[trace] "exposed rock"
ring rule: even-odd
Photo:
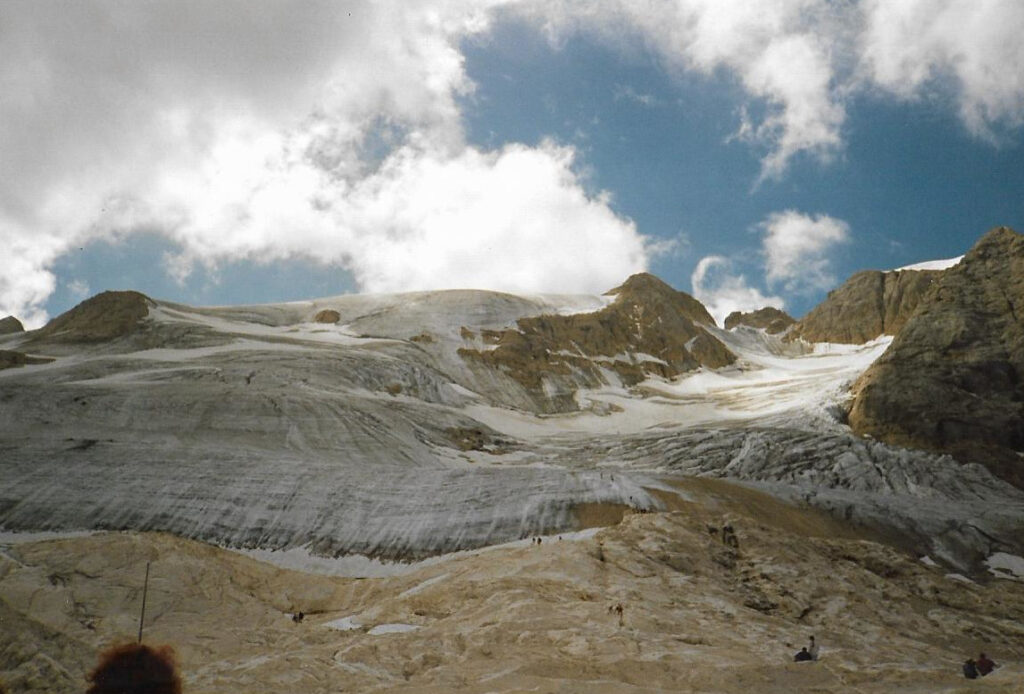
[[[774,307],[765,307],[752,312],[745,312],[736,311],[728,315],[725,320],[724,326],[727,330],[742,325],[764,330],[770,334],[778,334],[783,332],[796,322],[790,315]]]
[[[130,334],[148,314],[150,307],[156,303],[137,291],[106,291],[82,302],[73,308],[50,321],[47,325],[33,333],[33,341],[76,343],[94,343],[113,339]]]
[[[331,309],[325,309],[318,312],[314,317],[314,322],[321,323],[329,323],[333,324],[339,322],[340,318],[340,315],[338,311]]]
[[[39,364],[53,361],[53,359],[30,356],[18,351],[8,350],[0,350],[0,370],[10,368],[21,366],[28,364]]]
[[[951,452],[960,460],[985,463],[996,475],[1024,488],[1024,466],[1018,452],[1024,449],[1024,315],[1017,312],[1024,304],[1024,237],[1002,226],[984,235],[959,265],[944,272],[885,353],[858,381],[849,419],[855,431],[898,444]]]
[[[843,285],[829,293],[826,299],[799,321],[787,335],[788,339],[802,338],[809,342],[821,342],[862,344],[882,335],[895,335],[911,316],[926,293],[943,271],[928,271],[902,270],[889,272],[865,271],[854,274]]]
[[[651,375],[670,378],[702,366],[716,368],[732,364],[736,357],[703,326],[714,326],[714,320],[701,303],[689,295],[675,290],[654,276],[645,273],[632,276],[621,286],[607,293],[616,297],[612,304],[598,311],[568,315],[544,315],[519,319],[515,329],[481,331],[483,343],[495,347],[482,349],[461,348],[458,353],[468,361],[507,374],[533,394],[542,410],[556,413],[578,409],[575,394],[580,387],[594,388],[608,384],[607,374],[615,374],[625,386],[635,385]]]
[[[24,328],[21,322],[15,316],[8,316],[0,320],[0,335],[4,335],[23,332]]]

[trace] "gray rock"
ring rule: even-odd
[[[730,314],[726,317],[724,324],[726,330],[732,329],[741,325],[764,330],[770,334],[777,334],[785,332],[788,328],[796,322],[790,315],[774,307],[765,307],[754,311],[745,313],[737,311]]]
[[[849,420],[855,431],[898,444],[953,453],[962,462],[980,462],[1002,478],[1024,488],[1024,467],[1019,452],[1024,450],[1024,302],[1024,237],[1002,226],[986,234],[958,265],[943,272],[886,352],[857,382]]]
[[[0,335],[5,335],[23,332],[24,330],[23,324],[14,316],[8,316],[0,320]]]

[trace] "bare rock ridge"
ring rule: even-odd
[[[770,334],[779,334],[784,332],[796,322],[790,315],[774,307],[766,307],[750,312],[744,312],[736,311],[729,314],[726,318],[724,324],[725,329],[729,330],[741,325],[764,330]]]
[[[1024,450],[1024,289],[1024,237],[1005,226],[990,231],[967,254],[961,263],[940,275],[884,355],[877,360],[858,381],[849,418],[853,430],[895,444],[949,452],[962,461],[982,462],[995,474],[1020,487],[1024,487],[1024,465],[1019,452]]]
[[[802,338],[809,342],[821,342],[862,344],[884,334],[894,335],[902,328],[934,282],[945,271],[919,270],[906,270],[887,272],[869,270],[854,274],[840,287],[830,292],[825,300],[799,321],[787,335],[789,339]]]
[[[143,294],[133,291],[106,291],[83,302],[52,320],[45,326],[34,333],[33,340],[56,342],[79,343],[100,342],[124,336],[131,332],[141,320],[145,318],[154,302]]]
[[[15,316],[8,316],[0,320],[0,335],[5,335],[23,332],[24,328],[21,322]]]
[[[616,297],[613,303],[599,311],[569,315],[543,315],[518,319],[515,329],[483,331],[481,336],[489,349],[462,348],[458,353],[468,362],[506,373],[538,398],[543,408],[551,412],[577,410],[575,392],[578,387],[598,387],[606,384],[606,374],[613,373],[626,386],[636,385],[650,375],[670,378],[702,366],[717,368],[734,363],[735,355],[703,327],[716,324],[702,304],[690,295],[677,291],[651,274],[633,275],[622,285],[606,293]]]

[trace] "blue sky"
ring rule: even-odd
[[[349,292],[475,287],[513,291],[600,292],[644,268],[706,302],[716,315],[772,303],[800,317],[850,273],[960,255],[986,230],[1000,223],[1024,230],[1024,52],[1016,38],[1024,27],[1024,9],[1016,2],[969,3],[964,0],[907,0],[902,3],[785,0],[745,3],[676,0],[639,5],[626,2],[359,2],[324,5],[96,2],[76,4],[73,17],[57,2],[10,2],[0,7],[0,85],[9,96],[0,106],[0,157],[8,171],[0,182],[0,314],[14,313],[34,326],[104,289],[136,289],[158,298],[200,304],[284,301]]]

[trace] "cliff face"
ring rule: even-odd
[[[459,353],[469,364],[504,373],[516,381],[535,397],[541,410],[555,412],[579,409],[574,394],[578,388],[608,386],[608,374],[613,374],[626,386],[636,385],[650,375],[670,378],[702,366],[717,368],[733,363],[735,356],[702,326],[714,326],[714,320],[701,303],[689,295],[675,290],[651,274],[638,274],[607,294],[616,296],[614,302],[600,311],[568,315],[543,315],[519,319],[514,329],[482,331],[483,349],[462,348]]]
[[[764,330],[770,334],[778,334],[785,331],[797,321],[783,311],[773,307],[765,307],[754,311],[745,313],[737,311],[730,314],[726,317],[724,324],[725,329],[729,330],[742,325]]]
[[[1002,226],[986,234],[957,266],[943,272],[886,352],[856,383],[849,422],[855,431],[898,444],[951,452],[961,460],[983,462],[996,474],[1024,488],[1024,465],[1016,451],[1024,450],[1024,278],[1024,236]]]
[[[930,288],[943,271],[927,271],[903,270],[889,272],[865,271],[854,274],[839,288],[829,293],[827,298],[797,323],[787,336],[791,339],[802,338],[810,342],[822,342],[862,344],[884,334],[894,335],[903,327]]]

